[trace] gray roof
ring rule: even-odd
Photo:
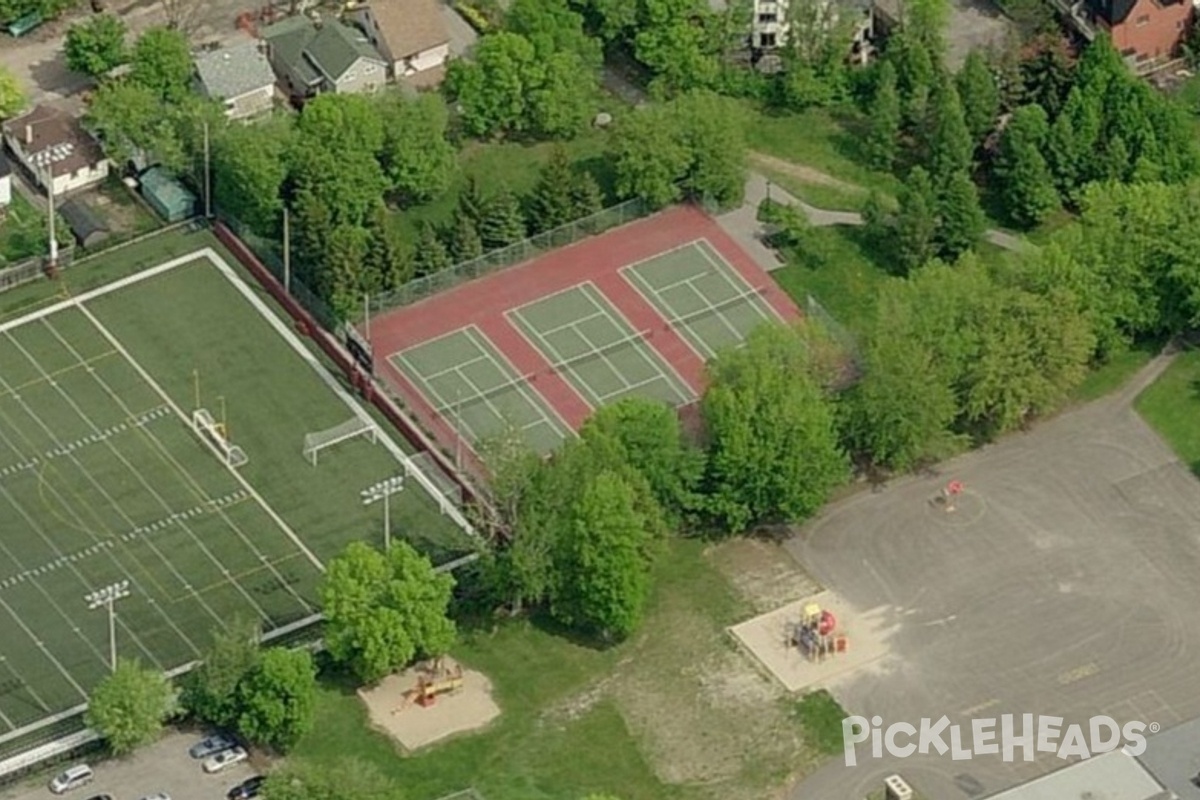
[[[383,66],[384,60],[361,32],[336,20],[325,20],[319,27],[302,15],[287,19],[263,29],[261,35],[271,46],[279,58],[301,82],[311,85],[318,82],[322,73],[335,83],[361,56]]]
[[[201,84],[209,97],[220,99],[232,99],[273,84],[275,80],[273,72],[265,55],[254,41],[225,48],[198,56],[195,62]]]
[[[66,221],[72,232],[81,243],[85,242],[95,234],[108,232],[108,228],[103,219],[90,207],[78,199],[74,199],[61,204],[57,210],[62,219]]]
[[[1138,758],[1155,776],[1165,786],[1176,793],[1181,800],[1200,800],[1200,789],[1190,779],[1200,773],[1200,718],[1147,737],[1147,750]]]
[[[3,154],[0,154],[0,179],[11,174],[11,166]]]
[[[989,800],[1170,800],[1171,794],[1162,787],[1139,761],[1122,750],[1114,750],[1061,768],[1049,774],[990,797]]]

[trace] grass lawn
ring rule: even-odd
[[[1076,403],[1085,403],[1097,399],[1117,390],[1156,355],[1161,348],[1161,343],[1154,342],[1136,346],[1116,354],[1105,364],[1091,371],[1085,379],[1072,393],[1071,402]]]
[[[814,250],[809,253],[788,253],[788,266],[772,272],[772,277],[802,308],[809,293],[842,325],[858,336],[869,332],[875,312],[879,293],[886,282],[892,279],[885,269],[889,262],[888,255],[880,251],[863,228],[844,226],[812,228],[810,235]]]
[[[826,690],[819,690],[806,695],[794,705],[796,717],[809,733],[815,748],[828,755],[843,753],[843,737],[842,720],[848,716],[845,710]]]
[[[35,207],[17,191],[13,191],[12,200],[4,217],[0,219],[0,268],[43,254],[47,251],[48,235],[46,215]],[[70,231],[59,217],[59,227],[56,236],[62,246],[70,243]]]
[[[699,800],[703,798],[760,798],[821,758],[818,749],[808,743],[791,701],[730,644],[725,627],[752,614],[716,567],[713,549],[693,540],[674,540],[661,560],[655,595],[641,632],[627,643],[602,651],[554,635],[523,619],[465,633],[454,657],[489,676],[503,714],[488,731],[464,736],[414,755],[401,754],[390,740],[364,726],[365,714],[352,690],[329,684],[321,691],[317,729],[297,746],[290,759],[318,767],[360,757],[399,783],[406,800],[429,800],[472,785],[488,800],[579,800],[591,792],[608,792],[627,800]]]
[[[1135,408],[1171,446],[1179,458],[1189,465],[1193,472],[1200,474],[1200,351],[1193,350],[1181,354],[1159,379],[1142,393],[1135,402]]]
[[[439,227],[450,223],[460,195],[470,178],[475,177],[486,195],[506,188],[521,197],[528,194],[536,184],[541,166],[547,161],[554,147],[554,143],[470,142],[458,154],[460,170],[449,189],[432,202],[399,212],[401,229],[414,237],[421,222],[427,221]],[[600,130],[590,130],[565,145],[577,167],[591,172],[607,196],[612,196],[613,175],[610,162],[604,157],[608,134]]]

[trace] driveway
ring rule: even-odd
[[[255,768],[244,762],[215,775],[204,774],[199,763],[188,756],[187,749],[201,738],[198,734],[184,734],[172,732],[155,744],[123,759],[91,762],[97,776],[92,783],[61,797],[51,794],[46,787],[49,775],[35,785],[15,786],[4,794],[5,800],[84,800],[99,794],[109,794],[118,800],[133,800],[164,791],[174,800],[222,800],[229,789],[256,773]]]
[[[1200,714],[1194,654],[1200,646],[1200,628],[1195,621],[1200,592],[1200,483],[1129,405],[1136,392],[1169,363],[1161,356],[1127,390],[941,465],[939,475],[906,478],[832,506],[789,543],[789,550],[819,579],[861,612],[873,612],[887,620],[889,654],[871,671],[832,688],[849,713],[916,725],[945,715],[969,729],[970,719],[991,719],[1007,713],[1061,716],[1071,723],[1104,713],[1123,723],[1134,720],[1166,728]],[[1065,763],[1046,753],[1032,763],[1004,763],[998,755],[954,762],[949,755],[877,760],[860,744],[857,768],[846,768],[838,757],[796,787],[793,798],[860,799],[897,771],[928,799],[945,800],[990,794]],[[952,478],[966,485],[954,512],[950,514],[930,502]]]

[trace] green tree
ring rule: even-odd
[[[926,123],[929,97],[936,75],[934,62],[929,50],[916,39],[909,29],[901,28],[887,43],[884,59],[894,64],[897,77],[897,87],[901,102],[903,128],[911,132]]]
[[[410,245],[405,239],[396,219],[383,208],[379,208],[369,229],[371,235],[368,258],[368,271],[373,275],[372,282],[377,291],[385,291],[399,287],[414,277],[414,254]]]
[[[101,76],[127,61],[128,55],[125,41],[127,29],[121,18],[113,14],[106,13],[93,16],[85,22],[76,23],[69,28],[64,43],[64,51],[68,68],[73,71],[95,77]]]
[[[537,233],[560,226],[576,218],[574,191],[576,182],[579,178],[575,171],[566,148],[559,144],[554,147],[548,160],[541,169],[538,181],[529,199],[530,221],[532,229]]]
[[[612,159],[616,176],[616,191],[623,197],[640,197],[655,207],[667,206],[681,197],[679,182],[689,167],[691,156],[689,149],[675,128],[672,118],[664,106],[651,106],[627,115],[617,123],[612,140]]]
[[[964,118],[963,107],[951,76],[945,72],[941,72],[934,84],[930,100],[929,174],[936,189],[943,191],[957,173],[972,170],[974,146]]]
[[[978,147],[993,129],[1000,110],[1000,95],[996,80],[983,55],[978,50],[971,50],[956,77],[957,91],[962,103],[965,123],[973,144]]]
[[[427,220],[420,224],[414,254],[414,273],[416,277],[422,277],[448,269],[453,264],[453,260],[434,227]]]
[[[605,472],[595,477],[573,504],[570,530],[560,544],[558,581],[551,598],[551,612],[564,624],[612,639],[623,639],[636,630],[642,618],[650,586],[646,521],[638,510],[635,491],[617,474]]]
[[[890,60],[884,59],[880,65],[877,77],[865,146],[869,161],[874,168],[883,171],[889,171],[893,168],[897,153],[901,119],[900,99],[897,90],[895,70]]]
[[[468,179],[466,184],[460,192],[458,198],[456,212],[465,216],[478,226],[483,219],[488,199],[484,193],[481,184],[473,174]]]
[[[385,140],[385,116],[378,101],[365,95],[350,93],[323,93],[307,102],[297,121],[297,127],[304,147],[341,155],[349,152],[376,157],[382,152]],[[387,123],[394,124],[397,120],[390,116]]]
[[[391,184],[391,191],[407,203],[423,202],[441,194],[447,189],[457,168],[456,151],[446,138],[448,115],[444,102],[434,94],[423,94],[414,99],[405,99],[398,95],[385,105],[383,115],[386,126],[382,146],[381,162]]]
[[[187,39],[181,31],[164,28],[151,28],[144,32],[134,45],[131,59],[132,69],[130,76],[133,81],[151,91],[162,100],[168,103],[181,102],[191,92],[191,81],[194,68]]]
[[[217,206],[262,235],[273,235],[279,228],[283,206],[282,191],[288,172],[288,154],[293,144],[294,130],[288,117],[273,117],[252,126],[234,125],[213,143],[211,163],[212,189]]]
[[[483,244],[475,224],[468,214],[460,212],[455,215],[453,225],[448,232],[447,243],[447,250],[455,263],[460,263],[477,258],[483,254]]]
[[[7,69],[0,67],[0,119],[14,117],[24,109],[27,99],[26,93],[14,75]]]
[[[293,195],[308,193],[325,206],[335,223],[361,227],[368,224],[381,204],[387,182],[374,156],[368,152],[350,149],[343,151],[318,146],[306,137],[300,136],[296,140],[289,157],[289,183]]]
[[[533,46],[528,39],[516,33],[498,32],[481,38],[475,49],[473,62],[454,60],[448,69],[445,88],[451,99],[458,103],[464,129],[473,136],[487,136],[503,131],[523,131],[527,126],[530,88],[541,84],[543,70]]]
[[[995,172],[1007,212],[1021,226],[1032,227],[1042,222],[1059,206],[1059,198],[1052,173],[1044,155],[1050,136],[1050,127],[1044,110],[1037,106],[1023,106],[1015,110],[1001,137]]]
[[[582,219],[600,212],[604,206],[604,197],[599,185],[591,172],[582,169],[577,174],[571,189],[572,213],[573,219]]]
[[[316,706],[316,669],[311,655],[306,649],[290,650],[282,648],[269,648],[263,652],[258,663],[239,683],[237,693],[238,704],[237,731],[248,741],[269,746],[281,753],[289,750],[314,727]]]
[[[256,622],[236,617],[227,627],[216,629],[213,633],[212,642],[199,667],[187,674],[183,681],[181,700],[183,707],[196,718],[218,727],[229,728],[234,727],[239,711],[238,686],[248,674],[257,668],[260,658],[260,630]]]
[[[633,51],[636,59],[653,74],[650,85],[652,94],[659,97],[670,97],[697,89],[709,89],[715,86],[720,70],[718,58],[720,47],[711,38],[709,24],[712,15],[708,8],[692,0],[641,0],[637,31],[633,38]]]
[[[515,0],[505,13],[505,26],[507,30],[522,35],[529,41],[540,58],[547,59],[556,54],[570,53],[578,55],[582,67],[594,73],[602,66],[602,52],[599,40],[584,31],[584,18],[565,0]]]
[[[484,204],[483,213],[478,225],[478,233],[485,251],[507,246],[522,240],[527,236],[526,224],[520,202],[513,193],[507,190],[501,190],[489,198]]]
[[[904,271],[910,271],[922,265],[936,254],[936,237],[938,232],[937,199],[932,183],[927,172],[922,167],[915,167],[902,187],[898,200],[899,209],[895,219],[896,254]]]
[[[366,269],[371,243],[370,232],[361,226],[349,224],[334,224],[323,244],[323,250],[319,261],[311,266],[311,273],[315,276],[310,286],[332,309],[340,318],[345,318],[361,307],[363,295],[369,288]]]
[[[676,411],[664,404],[638,397],[628,397],[614,404],[599,408],[584,424],[579,435],[585,442],[596,436],[609,436],[618,443],[625,462],[643,476],[661,507],[677,521],[684,515],[698,508],[697,492],[703,471],[703,454],[687,445]]]
[[[795,330],[780,326],[763,326],[754,331],[740,349],[722,352],[709,365],[710,384],[700,403],[709,438],[707,482],[711,511],[729,533],[739,533],[758,523],[802,520],[813,513],[827,500],[830,491],[849,477],[847,457],[838,445],[832,406],[811,374],[810,354],[805,341]]]
[[[106,154],[117,163],[124,163],[140,152],[147,154],[157,162],[174,169],[186,166],[188,157],[178,123],[178,107],[172,106],[164,107],[162,100],[154,90],[140,84],[116,81],[102,84],[91,98],[86,117],[89,126],[103,143]]]
[[[176,712],[176,695],[168,680],[160,671],[144,668],[135,660],[119,660],[115,670],[96,686],[90,698],[84,722],[103,737],[114,755],[124,755],[155,740],[160,733],[166,720]]]
[[[528,109],[526,129],[539,136],[561,140],[571,138],[587,126],[595,102],[597,79],[595,72],[589,69],[575,52],[561,52],[550,55],[544,60],[536,81],[527,87]]]
[[[711,92],[700,91],[681,96],[674,104],[675,125],[691,154],[691,163],[685,174],[685,186],[690,195],[696,198],[708,198],[722,205],[739,204],[743,196],[746,173],[746,144],[740,116],[730,100]]]
[[[944,259],[953,260],[974,247],[979,241],[986,229],[986,219],[980,206],[978,190],[967,171],[963,170],[951,176],[949,182],[938,199],[938,217],[939,223],[936,236],[939,254]]]
[[[396,541],[387,553],[382,553],[361,542],[353,542],[330,563],[319,590],[325,615],[325,641],[332,658],[350,667],[362,681],[373,682],[409,663],[418,655],[435,656],[443,654],[455,640],[455,625],[446,615],[454,580],[448,575],[435,572],[428,559],[403,541]]]

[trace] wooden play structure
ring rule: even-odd
[[[824,609],[817,603],[810,603],[804,606],[801,623],[792,625],[789,634],[788,645],[797,647],[810,661],[821,661],[828,657],[848,652],[848,637],[837,630],[837,619],[830,609]]]
[[[440,695],[457,692],[462,689],[464,682],[462,666],[457,664],[452,668],[447,668],[441,658],[420,667],[416,686],[404,692],[401,703],[392,710],[393,715],[399,713],[413,704],[426,708],[433,706]]]

